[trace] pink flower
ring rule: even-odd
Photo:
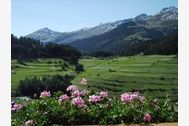
[[[72,96],[74,97],[78,97],[81,96],[81,92],[79,90],[75,90],[77,91],[72,92]]]
[[[72,104],[80,108],[86,107],[85,102],[81,97],[76,97],[78,98],[73,98],[72,100]]]
[[[45,91],[41,92],[40,98],[49,97],[51,96],[50,91]]]
[[[25,122],[25,126],[34,126],[35,124],[33,120],[29,120]]]
[[[93,103],[97,103],[101,101],[101,96],[93,95],[91,96],[89,96],[89,102]]]
[[[104,91],[102,91],[99,93],[102,98],[108,97],[108,92]]]
[[[88,92],[90,91],[84,90],[81,91],[77,90],[71,93],[72,97],[75,97],[84,96],[90,93]]]
[[[78,90],[78,87],[75,85],[69,85],[71,86],[67,87],[66,91],[71,91],[72,92]]]
[[[133,92],[132,94],[131,92],[131,96],[134,100],[134,98],[138,98],[140,94],[138,93],[140,92]]]
[[[59,102],[63,102],[67,100],[69,100],[69,95],[68,97],[66,93],[65,95],[61,95],[59,98]]]
[[[21,109],[22,107],[22,105],[20,104],[16,104],[15,102],[15,104],[11,106],[11,110],[13,111],[17,111]]]
[[[145,122],[150,122],[152,119],[152,117],[149,113],[145,115],[143,119]]]
[[[87,79],[83,78],[82,79],[80,82],[82,85],[86,85],[87,83]]]
[[[133,96],[131,94],[127,93],[123,93],[121,96],[121,101],[127,103],[127,102],[131,102],[133,100]]]
[[[142,103],[145,99],[145,97],[140,95],[140,93],[138,92],[129,93],[131,92],[127,93],[123,93],[121,96],[121,101],[126,103],[131,102],[135,99],[137,99],[141,101]]]

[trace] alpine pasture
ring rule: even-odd
[[[114,95],[118,97],[124,92],[129,91],[138,91],[142,94],[161,99],[164,99],[167,95],[171,97],[172,100],[177,101],[178,93],[177,88],[178,90],[178,61],[176,55],[168,55],[170,56],[162,55],[152,55],[144,56],[138,55],[136,56],[119,57],[107,58],[92,58],[92,57],[80,59],[80,63],[84,65],[84,72],[76,73],[74,70],[74,66],[69,65],[66,69],[62,70],[61,63],[66,62],[60,59],[41,59],[34,61],[25,61],[21,63],[16,60],[12,60],[11,64],[12,66],[12,77],[11,81],[12,85],[12,94],[13,96],[19,84],[19,81],[26,77],[37,76],[41,76],[54,75],[58,74],[60,75],[71,74],[75,76],[75,79],[71,82],[76,85],[79,85],[81,78],[86,78],[88,82],[87,88],[91,90],[105,90],[109,92],[112,96]]]

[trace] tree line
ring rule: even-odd
[[[81,57],[81,53],[75,48],[69,45],[65,45],[52,43],[41,43],[40,41],[29,38],[22,37],[18,38],[16,36],[12,35],[11,36],[11,55],[12,59],[26,59],[47,58],[62,58],[67,61],[68,61],[73,64],[77,64],[78,61]],[[163,55],[178,54],[178,33],[174,33],[165,37],[163,37],[159,39],[154,39],[146,41],[140,41],[136,43],[129,43],[124,46],[119,46],[116,52],[112,51],[112,52],[106,50],[83,52],[83,55],[98,57],[102,57],[119,56],[128,56],[140,54],[149,55],[158,54]]]
[[[18,38],[12,34],[11,37],[11,58],[14,59],[27,60],[41,58],[61,58],[73,64],[77,64],[80,57],[81,57],[81,53],[75,48],[71,46],[67,45],[58,44],[52,43],[41,43],[40,41],[30,38],[22,37]]]
[[[134,55],[142,53],[145,55],[152,55],[154,54],[165,55],[178,54],[178,33],[174,33],[174,34],[169,35],[165,37],[159,38],[161,39],[156,39],[145,41],[138,42],[133,44],[132,43],[120,49],[119,55]]]
[[[96,57],[102,57],[119,56],[130,56],[139,54],[148,55],[155,55],[153,54],[161,55],[165,55],[178,54],[178,33],[175,33],[158,39],[154,39],[146,41],[139,41],[135,43],[128,43],[125,45],[119,46],[116,51],[113,51],[111,52],[107,50],[97,51],[83,53],[86,55],[88,55]]]

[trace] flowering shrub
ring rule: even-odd
[[[78,97],[82,95],[82,94],[83,93],[78,90],[75,91],[71,93],[72,95],[72,97]]]
[[[72,100],[72,104],[80,108],[84,107],[85,105],[86,107],[85,102],[81,97],[76,97],[78,98],[73,98]]]
[[[50,91],[45,91],[41,92],[40,98],[50,97],[51,96]]]
[[[140,95],[139,92],[135,92],[133,93],[129,92],[127,93],[123,93],[121,96],[121,101],[125,103],[131,102],[136,99],[141,100],[139,101],[144,101],[145,99],[145,97]]]
[[[112,97],[108,96],[108,92],[104,91],[98,92],[100,93],[94,92],[92,93],[86,90],[80,90],[76,85],[71,85],[67,88],[68,94],[64,94],[56,93],[60,95],[58,97],[53,94],[52,95],[47,91],[42,92],[41,95],[42,98],[38,99],[34,99],[29,101],[21,103],[16,103],[11,106],[12,114],[12,125],[15,126],[23,125],[27,126],[40,125],[80,125],[103,124],[110,124],[133,123],[143,123],[164,122],[177,121],[177,111],[174,103],[171,102],[168,98],[163,101],[159,101],[156,99],[151,99],[147,97],[142,96],[139,92],[126,92],[121,94],[120,98]]]
[[[104,91],[102,91],[99,93],[102,98],[104,98],[108,97],[108,92]]]
[[[14,111],[19,111],[22,107],[22,105],[18,104],[13,104],[15,105],[11,105],[11,110]]]
[[[152,119],[151,115],[149,113],[145,115],[143,119],[145,122],[150,122]]]
[[[89,100],[88,101],[92,103],[97,103],[101,101],[101,96],[93,95],[91,96],[89,96]]]
[[[59,101],[60,103],[65,101],[68,100],[69,100],[69,95],[68,97],[66,93],[65,95],[61,95],[59,98]]]
[[[71,85],[65,90],[68,91],[73,92],[78,90],[78,87],[75,85]]]

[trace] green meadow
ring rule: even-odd
[[[73,80],[73,84],[79,85],[80,78],[87,78],[88,82],[87,88],[97,90],[105,90],[109,91],[110,95],[118,96],[122,93],[128,91],[134,91],[136,90],[141,92],[142,94],[147,95],[161,99],[166,97],[168,94],[173,100],[177,100],[178,94],[178,61],[176,55],[163,56],[165,55],[151,55],[147,56],[139,56],[117,57],[104,59],[94,58],[85,58],[80,60],[79,62],[84,65],[85,71],[78,74],[74,71],[74,66],[69,65],[66,70],[62,70],[60,65],[63,61],[60,59],[41,59],[36,61],[20,63],[16,60],[12,60],[12,81],[11,79],[12,87],[12,91],[13,95],[18,85],[20,80],[24,79],[25,77],[54,75],[58,74],[60,75],[71,74],[75,75],[75,79]]]

